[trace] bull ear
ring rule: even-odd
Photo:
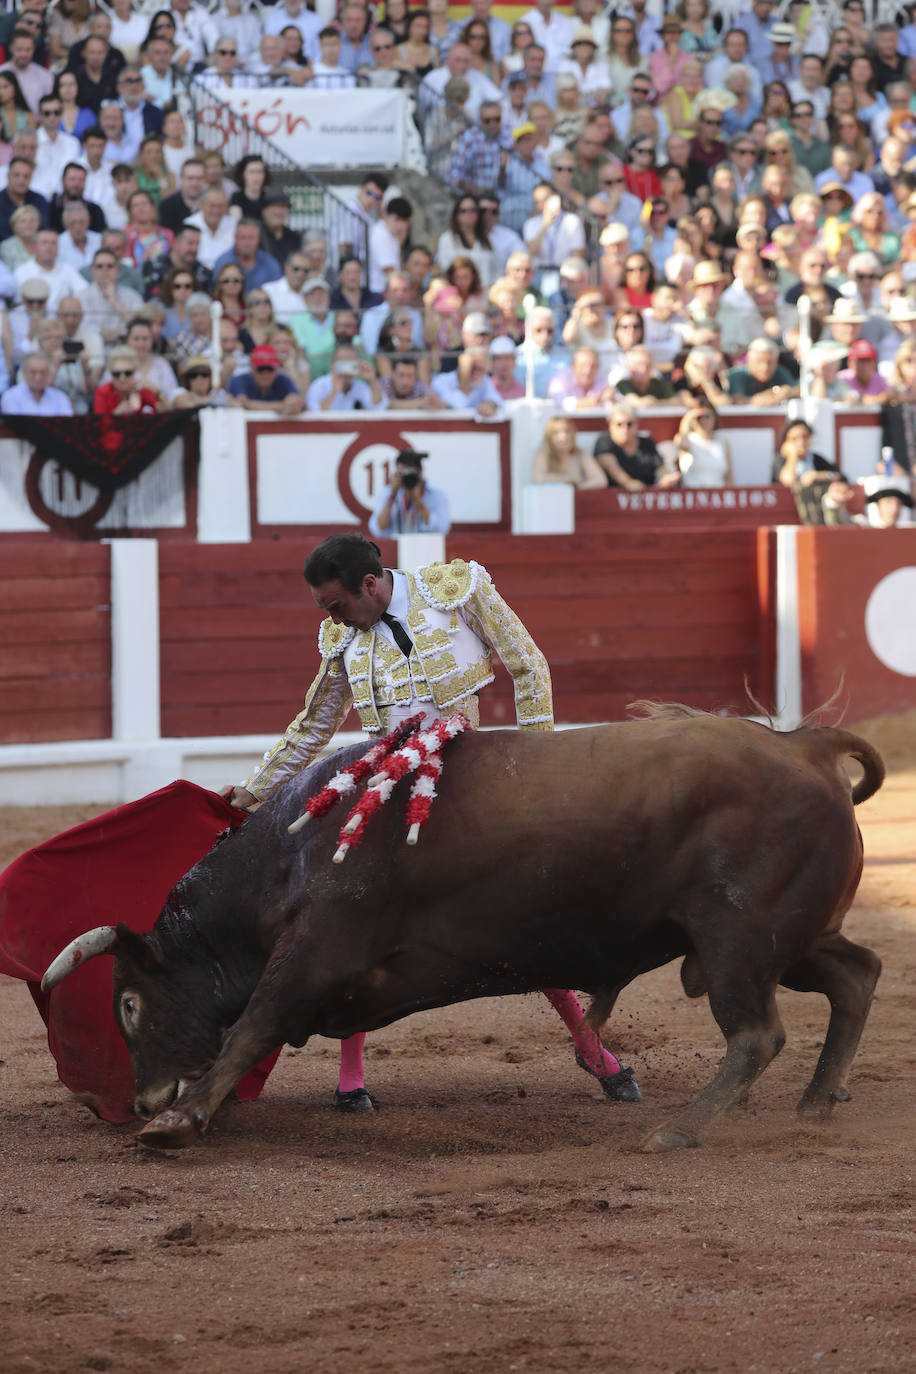
[[[70,942],[51,964],[43,976],[41,983],[41,992],[48,993],[75,969],[88,959],[104,953],[113,953],[119,943],[119,934],[113,926],[103,926],[88,932]]]
[[[121,921],[116,928],[119,955],[130,961],[140,970],[151,971],[162,963],[157,947],[150,936],[138,933]]]

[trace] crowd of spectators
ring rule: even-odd
[[[94,12],[88,0],[25,0],[0,23],[0,353],[2,410],[31,414],[130,413],[221,404],[287,415],[333,410],[469,409],[486,421],[525,393],[552,400],[560,417],[594,406],[609,408],[609,448],[585,464],[568,425],[553,427],[538,466],[584,485],[619,483],[730,475],[731,457],[715,435],[720,406],[779,407],[800,394],[799,300],[810,305],[812,397],[884,409],[900,474],[909,472],[916,423],[916,23],[867,25],[863,0],[843,0],[839,24],[799,0],[758,0],[725,18],[709,0],[683,0],[664,18],[642,0],[618,4],[579,0],[567,9],[542,0],[510,26],[480,0],[459,20],[445,0],[409,7],[405,0],[344,0],[332,25],[297,0],[250,8],[236,0],[209,9],[181,0],[150,15],[121,0]],[[175,99],[186,73],[216,93],[230,86],[411,86],[431,168],[455,193],[449,226],[423,242],[412,201],[382,173],[366,174],[349,207],[366,227],[367,250],[294,233],[285,189],[258,155],[226,168],[220,154],[199,149]],[[639,411],[646,406],[684,410],[675,475],[632,447]],[[210,303],[222,306],[215,350]]]

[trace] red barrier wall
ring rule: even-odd
[[[683,701],[700,708],[746,707],[745,676],[756,695],[771,697],[773,680],[761,677],[772,665],[772,625],[758,598],[756,531],[718,532],[703,540],[687,533],[652,531],[604,537],[520,536],[509,540],[448,538],[447,557],[475,558],[488,568],[499,590],[522,618],[551,664],[557,722],[584,722],[623,718],[627,703],[642,696]],[[503,671],[482,696],[482,718],[486,724],[515,723],[512,684]]]
[[[886,660],[901,662],[909,656],[904,638],[912,647],[912,627],[916,617],[916,533],[912,530],[821,529],[808,527],[798,531],[798,575],[803,711],[810,711],[829,698],[842,681],[849,722],[916,707],[916,664],[909,649],[910,672],[896,671]]]
[[[298,710],[318,665],[316,634],[322,615],[312,604],[302,573],[302,564],[312,545],[290,539],[280,542],[225,545],[162,544],[160,548],[161,733],[178,737],[282,732]],[[383,544],[383,558],[396,566],[397,550],[393,543]],[[351,728],[359,728],[354,714]]]
[[[52,545],[28,541],[0,545],[0,744],[106,738],[111,734],[110,693],[110,556],[108,547],[56,542]]]

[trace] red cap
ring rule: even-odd
[[[268,345],[262,345],[253,349],[250,356],[250,360],[252,367],[265,366],[273,367],[279,369],[280,365],[280,361],[278,355],[272,347]]]
[[[853,342],[850,348],[848,357],[852,361],[863,359],[870,359],[876,361],[878,356],[876,350],[867,340],[860,339]]]

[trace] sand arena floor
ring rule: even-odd
[[[701,1150],[658,1156],[640,1151],[648,1130],[697,1093],[722,1055],[722,1040],[705,1004],[684,999],[675,965],[639,980],[623,997],[607,1038],[635,1068],[646,1099],[641,1106],[610,1106],[574,1062],[561,1024],[540,996],[473,1003],[418,1015],[369,1038],[369,1083],[383,1105],[378,1114],[344,1118],[330,1110],[337,1046],[321,1039],[285,1053],[258,1103],[224,1107],[211,1134],[195,1149],[161,1155],[136,1147],[133,1128],[106,1126],[73,1101],[57,1080],[43,1029],[24,985],[0,978],[0,1129],[2,1369],[8,1374],[34,1370],[296,1374],[330,1371],[678,1371],[912,1371],[916,1358],[916,714],[869,730],[897,768],[877,797],[860,809],[868,863],[845,933],[879,952],[885,969],[851,1079],[852,1098],[821,1128],[796,1123],[793,1107],[810,1076],[826,1026],[827,1004],[821,997],[779,993],[789,1043],[749,1096]],[[86,807],[0,810],[0,863],[92,813]]]

